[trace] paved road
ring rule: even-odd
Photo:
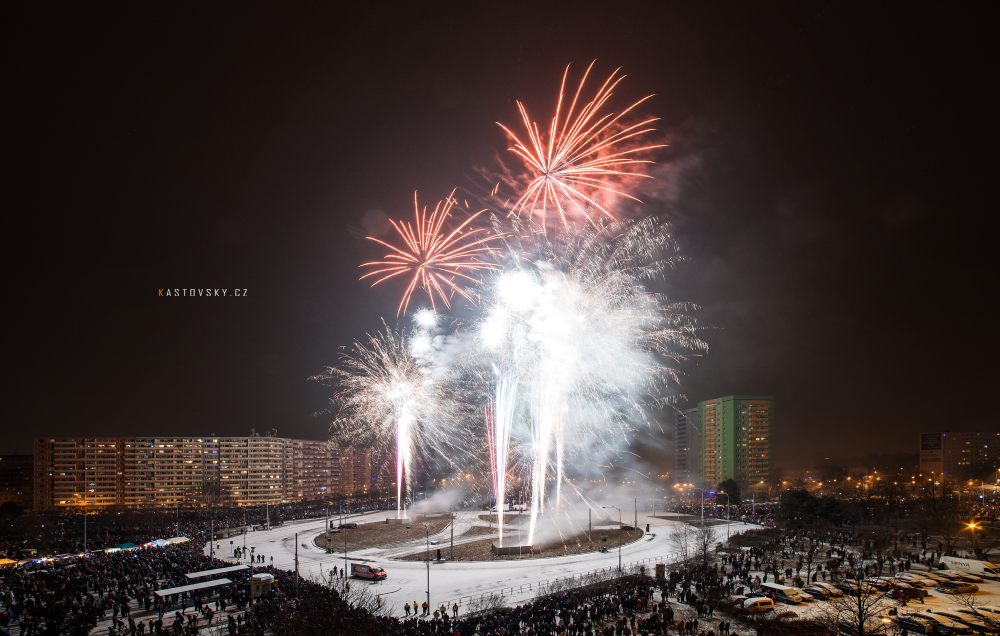
[[[432,606],[459,601],[463,597],[507,588],[531,585],[531,589],[506,594],[509,605],[534,598],[538,582],[617,566],[619,557],[616,549],[605,554],[593,553],[546,558],[492,562],[432,562],[430,566],[430,594]],[[270,531],[253,532],[247,535],[247,546],[256,546],[256,553],[265,555],[266,563],[273,555],[275,567],[294,570],[296,532],[298,535],[300,572],[304,577],[316,579],[328,574],[333,566],[344,567],[344,552],[328,554],[313,545],[313,538],[324,530],[324,519],[286,524]],[[388,554],[400,555],[415,552],[425,546],[425,537],[410,542],[395,545],[389,550],[376,548],[355,553],[349,551],[347,563],[363,559],[376,562],[388,572],[388,579],[373,587],[396,614],[401,615],[404,602],[426,600],[427,567],[425,562],[393,560]],[[660,518],[645,513],[639,515],[640,525],[650,523],[650,534],[636,542],[621,547],[621,559],[624,564],[643,560],[672,559],[673,551],[668,542],[667,531],[678,522]],[[456,521],[456,531],[479,525],[478,512],[459,512]],[[356,523],[382,523],[390,513],[380,511],[350,517]],[[446,529],[430,538],[441,541],[442,552],[446,554],[450,531]],[[752,526],[733,522],[728,532],[738,532]],[[724,540],[727,528],[724,524],[713,528]],[[223,554],[229,554],[228,540],[222,540]],[[368,581],[354,580],[351,585],[370,585]],[[232,540],[242,544],[241,536]]]

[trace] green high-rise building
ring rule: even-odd
[[[701,457],[700,476],[704,484],[713,487],[725,480],[732,478],[745,490],[770,479],[774,473],[774,399],[769,396],[747,396],[734,395],[698,403],[699,428],[701,437]]]

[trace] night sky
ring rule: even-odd
[[[688,262],[662,286],[673,299],[697,302],[711,351],[686,369],[684,392],[694,401],[732,394],[764,394],[776,397],[778,465],[870,452],[916,451],[917,432],[998,427],[991,400],[998,384],[996,318],[996,51],[986,4],[762,3],[595,3],[385,3],[367,13],[351,13],[336,2],[296,11],[284,3],[195,5],[39,6],[8,16],[7,88],[8,190],[7,378],[0,452],[30,452],[32,435],[239,435],[276,428],[280,436],[324,438],[326,389],[306,380],[337,360],[337,349],[394,317],[401,287],[358,282],[358,264],[384,254],[362,237],[384,213],[395,218],[411,214],[414,189],[429,201],[475,181],[475,170],[507,147],[497,121],[516,123],[518,98],[541,120],[552,107],[565,64],[579,70],[595,59],[598,78],[621,66],[628,75],[612,104],[619,107],[655,92],[644,107],[671,146],[657,154],[657,189],[645,198],[645,212],[669,219]],[[246,288],[246,298],[159,298],[158,288]]]

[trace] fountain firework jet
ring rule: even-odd
[[[629,125],[622,124],[620,120],[648,98],[643,98],[619,113],[601,113],[602,108],[624,76],[618,76],[618,69],[607,79],[589,102],[577,107],[593,62],[584,74],[570,104],[563,115],[564,99],[569,66],[564,73],[555,112],[546,135],[530,117],[520,100],[517,104],[527,136],[527,144],[507,127],[498,123],[514,143],[509,150],[520,157],[529,173],[528,182],[511,210],[512,215],[527,214],[529,219],[538,212],[541,227],[545,228],[547,211],[552,207],[556,210],[563,226],[568,228],[572,215],[594,222],[594,209],[598,218],[613,219],[613,215],[601,201],[601,195],[620,196],[639,201],[623,190],[617,182],[627,177],[649,177],[635,170],[639,165],[653,163],[641,157],[643,153],[664,145],[635,145],[628,147],[627,142],[652,131],[648,126],[657,119],[648,119]]]
[[[357,341],[351,350],[341,353],[341,366],[328,368],[326,372],[313,378],[335,384],[338,389],[331,401],[338,407],[336,417],[331,426],[336,438],[352,445],[370,446],[383,445],[391,437],[395,437],[397,490],[397,514],[403,516],[405,496],[404,483],[408,485],[411,479],[414,442],[413,427],[418,418],[427,416],[435,401],[435,384],[425,376],[411,354],[403,335],[386,327],[385,331],[368,336],[367,345]]]
[[[696,321],[685,313],[691,305],[668,303],[664,296],[647,291],[644,282],[658,277],[678,259],[666,226],[650,218],[640,222],[620,222],[563,230],[551,240],[540,232],[524,231],[515,221],[515,231],[506,243],[509,259],[503,271],[489,279],[483,303],[485,316],[480,326],[480,342],[487,354],[506,360],[525,386],[530,406],[530,451],[532,495],[529,541],[533,541],[538,517],[544,513],[550,473],[555,475],[555,495],[558,508],[567,459],[588,444],[590,456],[627,444],[637,422],[646,420],[646,406],[669,400],[668,387],[677,380],[674,364],[706,346],[696,335]],[[524,334],[517,342],[510,335]]]
[[[493,392],[490,396],[486,412],[487,438],[489,447],[494,496],[496,504],[500,547],[503,542],[504,507],[508,466],[508,452],[516,402],[518,379],[511,369],[501,370],[494,364],[494,383]]]
[[[410,431],[413,421],[408,385],[401,384],[391,388],[388,396],[393,404],[393,412],[395,421],[396,451],[397,518],[403,517],[403,496],[404,470],[408,486],[411,480],[411,448]]]

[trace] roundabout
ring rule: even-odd
[[[297,558],[300,575],[307,579],[330,581],[335,566],[338,572],[352,563],[378,564],[388,572],[388,579],[376,583],[351,578],[352,586],[364,585],[383,598],[389,613],[402,617],[404,603],[427,600],[428,580],[431,606],[459,604],[462,609],[473,596],[501,592],[507,605],[516,605],[536,597],[539,583],[548,584],[558,579],[583,575],[597,570],[643,564],[649,569],[656,562],[672,563],[678,556],[668,537],[669,530],[682,522],[654,516],[650,513],[639,513],[639,527],[649,524],[649,533],[642,533],[630,543],[624,539],[619,553],[618,545],[604,553],[596,550],[559,556],[546,556],[545,552],[532,558],[515,556],[487,561],[449,561],[451,529],[445,519],[443,528],[425,528],[420,521],[412,522],[408,531],[413,538],[396,539],[391,543],[353,549],[351,532],[366,531],[372,537],[377,533],[371,523],[388,527],[385,520],[392,512],[376,511],[350,516],[349,521],[358,524],[358,530],[348,530],[346,556],[341,536],[334,534],[330,554],[313,540],[324,535],[325,519],[290,522],[269,531],[255,531],[246,536],[247,546],[255,547],[255,553],[265,555],[265,563],[294,572]],[[460,511],[455,514],[455,548],[484,539],[484,534],[467,534],[483,524],[479,511]],[[725,541],[727,535],[757,526],[734,522],[711,526],[717,541]],[[594,539],[607,534],[609,543],[618,532],[618,524],[594,524]],[[236,562],[222,539],[217,556]],[[427,563],[421,554],[417,560],[406,560],[406,556],[425,553],[429,544],[433,560]],[[512,534],[511,546],[516,543],[516,532],[509,529],[504,532]],[[442,561],[435,559],[438,547],[442,553]]]

